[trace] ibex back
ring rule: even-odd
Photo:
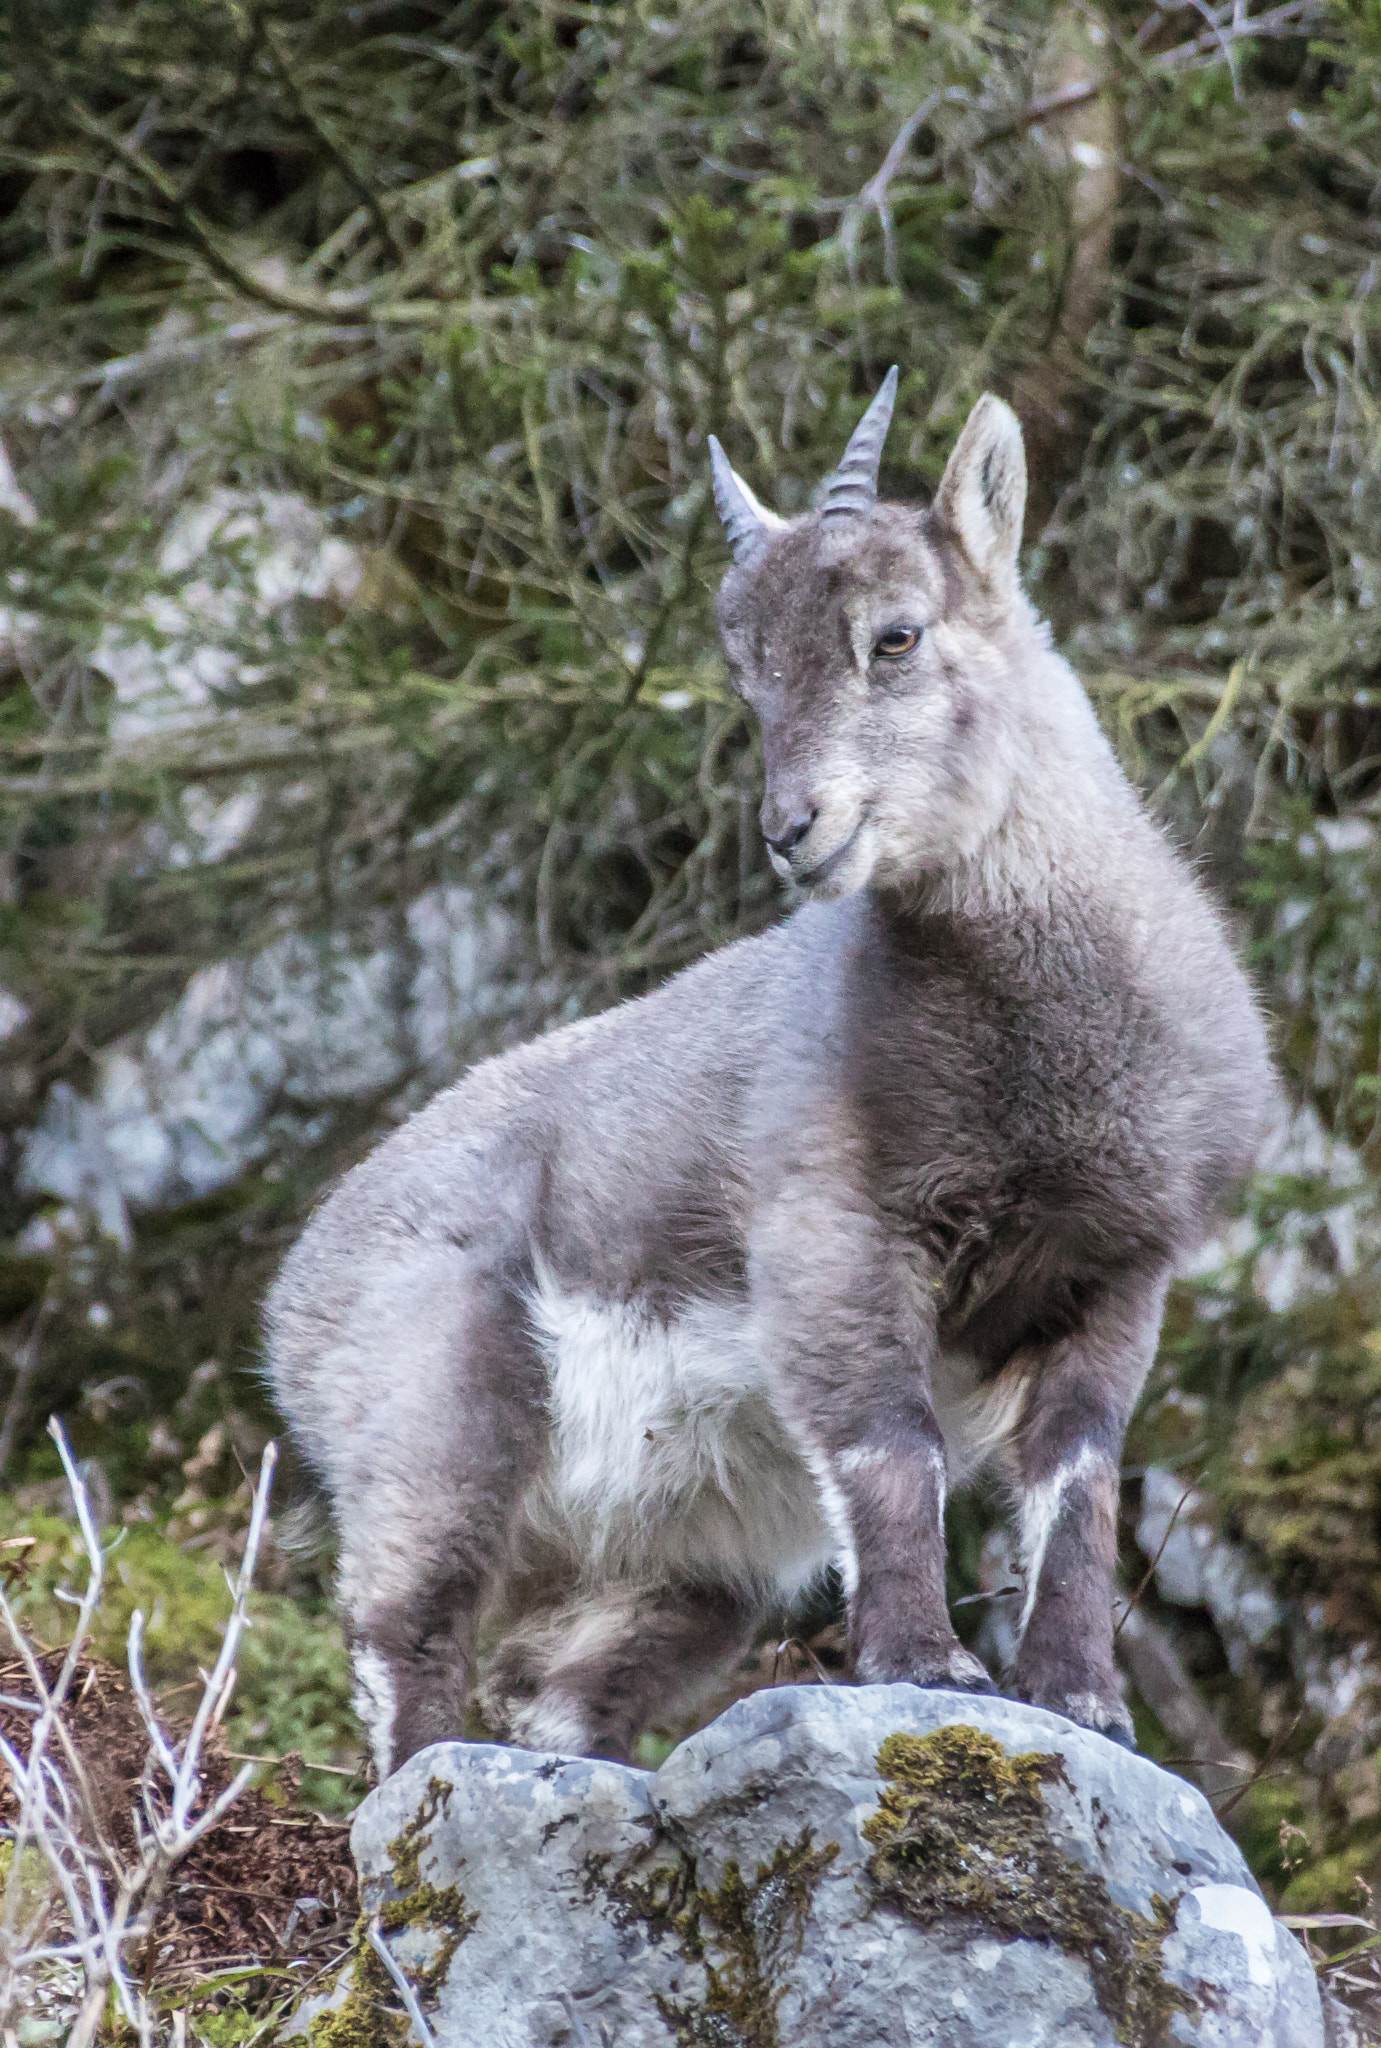
[[[1155,1348],[1167,1280],[1251,1158],[1274,1087],[1262,1024],[1214,910],[1146,816],[1017,579],[1026,476],[1018,422],[994,397],[978,401],[928,511],[878,502],[875,477],[896,383],[892,372],[810,513],[786,523],[762,508],[712,442],[716,496],[734,556],[719,601],[731,678],[760,719],[766,771],[762,824],[776,868],[814,899],[767,935],[727,946],[650,995],[483,1063],[389,1138],[323,1203],[268,1300],[271,1375],[279,1402],[332,1499],[358,1692],[381,1775],[429,1742],[461,1735],[472,1691],[492,1732],[532,1748],[623,1756],[641,1728],[689,1705],[749,1643],[764,1614],[837,1563],[848,1598],[850,1661],[858,1679],[990,1690],[984,1667],[958,1643],[945,1605],[945,1487],[991,1464],[1011,1486],[1026,1575],[1015,1693],[1123,1740],[1131,1735],[1112,1660],[1117,1473],[1124,1430]]]

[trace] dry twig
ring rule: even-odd
[[[271,1443],[263,1453],[241,1571],[231,1586],[232,1606],[215,1667],[205,1680],[190,1732],[180,1743],[167,1734],[142,1672],[143,1613],[134,1613],[129,1634],[129,1677],[150,1744],[140,1782],[140,1808],[133,1817],[134,1852],[123,1855],[108,1838],[79,1752],[64,1722],[64,1708],[85,1650],[104,1585],[104,1560],[87,1493],[61,1426],[50,1422],[74,1504],[89,1570],[74,1629],[56,1679],[50,1682],[2,1586],[0,1621],[25,1671],[33,1698],[21,1704],[35,1716],[24,1746],[0,1736],[0,1757],[12,1778],[18,1806],[11,1861],[0,1910],[0,2028],[27,2008],[44,1971],[63,1964],[80,1968],[85,1985],[66,2048],[90,2048],[113,1990],[120,2014],[143,2048],[156,2040],[156,2020],[147,1985],[131,1972],[129,1956],[147,1941],[173,1870],[248,1786],[255,1766],[247,1763],[222,1791],[203,1804],[201,1768],[205,1741],[231,1696],[239,1641],[248,1622],[248,1599],[267,1514],[277,1449]]]

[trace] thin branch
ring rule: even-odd
[[[1206,33],[1212,47],[1216,49],[1228,66],[1234,100],[1240,103],[1242,96],[1239,53],[1235,45],[1237,40],[1232,31],[1236,24],[1219,18],[1206,0],[1188,0],[1188,4],[1198,12],[1208,25]]]
[[[876,213],[882,231],[884,244],[884,271],[889,283],[899,285],[895,227],[887,199],[888,187],[901,165],[915,135],[939,105],[943,95],[937,91],[932,93],[903,121],[879,169],[847,208],[838,233],[852,284],[857,284],[857,248],[862,221],[869,211]]]
[[[314,322],[338,323],[342,316],[356,311],[373,325],[408,327],[436,322],[444,317],[444,309],[433,301],[401,302],[392,305],[371,303],[368,293],[337,293],[318,298],[284,290],[255,277],[230,255],[202,214],[183,197],[173,179],[139,147],[127,141],[92,114],[77,98],[68,96],[67,108],[82,131],[120,157],[163,201],[213,274],[240,294],[273,310]]]
[[[807,1641],[798,1637],[792,1637],[783,1640],[777,1644],[774,1653],[772,1676],[772,1685],[776,1685],[781,1661],[787,1653],[794,1650],[801,1652],[814,1670],[820,1683],[827,1685],[837,1685],[840,1681],[825,1668]]]
[[[1214,12],[1203,0],[1189,0],[1209,24],[1203,33],[1169,51],[1143,60],[1146,74],[1174,73],[1218,61],[1228,62],[1238,91],[1238,45],[1254,38],[1279,38],[1292,35],[1327,16],[1326,0],[1292,0],[1256,18],[1242,16],[1234,5]],[[855,196],[843,202],[843,216],[837,237],[845,256],[851,282],[857,284],[857,249],[862,223],[868,212],[876,213],[882,232],[884,273],[890,285],[900,283],[895,228],[887,196],[889,186],[902,165],[913,138],[943,100],[962,101],[963,94],[934,92],[904,119],[877,173]],[[969,146],[974,154],[1099,98],[1116,80],[1110,69],[1098,78],[1076,81],[991,123]],[[917,183],[938,183],[944,171],[938,158],[921,168]]]
[[[150,1743],[139,1781],[143,1814],[134,1811],[134,1856],[117,1853],[105,1836],[62,1710],[83,1652],[103,1582],[104,1562],[86,1491],[59,1422],[49,1424],[61,1457],[90,1566],[88,1584],[58,1678],[51,1685],[0,1588],[0,1618],[15,1641],[35,1699],[21,1704],[36,1715],[26,1756],[0,1735],[0,1758],[13,1780],[20,1807],[10,1873],[0,1916],[0,2024],[27,2005],[35,1967],[59,1957],[81,1963],[86,1991],[68,2037],[68,2048],[89,2048],[103,2023],[112,1988],[124,2021],[146,2048],[155,2030],[148,1984],[134,1981],[125,1963],[126,1951],[151,1935],[172,1873],[179,1861],[222,1817],[251,1781],[256,1766],[250,1762],[198,1812],[203,1740],[230,1696],[253,1573],[265,1527],[277,1449],[270,1443],[262,1457],[243,1563],[232,1588],[232,1609],[215,1666],[205,1678],[194,1724],[179,1752],[162,1727],[143,1676],[141,1613],[130,1624],[130,1679]],[[71,1939],[55,1942],[40,1939],[53,1905],[41,1895],[35,1908],[31,1881],[21,1859],[28,1843],[41,1855],[51,1875]],[[55,1731],[70,1770],[71,1782],[43,1751]],[[160,1772],[170,1780],[171,1798],[166,1810],[154,1793]]]
[[[271,24],[266,21],[259,24],[274,67],[298,110],[343,178],[367,211],[394,262],[402,269],[406,260],[406,253],[399,241],[377,194],[358,170],[332,127],[309,100],[280,45],[278,34]]]
[[[1302,1717],[1300,1712],[1294,1718],[1287,1729],[1278,1734],[1253,1772],[1243,1785],[1235,1790],[1221,1803],[1214,1802],[1215,1815],[1224,1825],[1228,1817],[1251,1791],[1268,1776],[1273,1775],[1271,1768],[1294,1734]]]
[[[375,1916],[369,1921],[368,1934],[371,1945],[383,1964],[396,1988],[423,2048],[436,2048],[435,2038],[423,2014],[413,1988],[385,1942],[379,1917]]]
[[[1151,1582],[1181,1511],[1194,1495],[1203,1474],[1202,1466],[1185,1488],[1170,1517],[1163,1537],[1155,1554],[1127,1604],[1114,1630],[1114,1642],[1121,1633]]]
[[[56,1301],[51,1288],[45,1294],[36,1312],[33,1327],[13,1361],[14,1377],[0,1427],[0,1482],[2,1482],[12,1456],[30,1386],[38,1370],[41,1341],[46,1324],[56,1310]]]
[[[1204,58],[1226,57],[1227,51],[1240,42],[1263,38],[1280,39],[1328,19],[1330,12],[1325,0],[1287,0],[1285,4],[1255,18],[1237,17],[1231,8],[1219,10],[1210,26],[1199,36],[1151,60],[1151,67],[1173,71],[1200,66]]]

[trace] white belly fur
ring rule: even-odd
[[[586,1578],[660,1578],[667,1574],[774,1585],[787,1597],[808,1582],[836,1553],[813,1478],[769,1401],[747,1310],[726,1302],[695,1300],[666,1322],[637,1304],[615,1305],[560,1287],[541,1273],[530,1304],[533,1329],[549,1365],[553,1445],[550,1467],[525,1504],[528,1518],[546,1534],[570,1546]]]

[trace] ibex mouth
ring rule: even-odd
[[[866,811],[859,819],[852,833],[829,855],[809,870],[793,876],[798,886],[814,888],[826,883],[840,868],[857,843],[867,819]]]

